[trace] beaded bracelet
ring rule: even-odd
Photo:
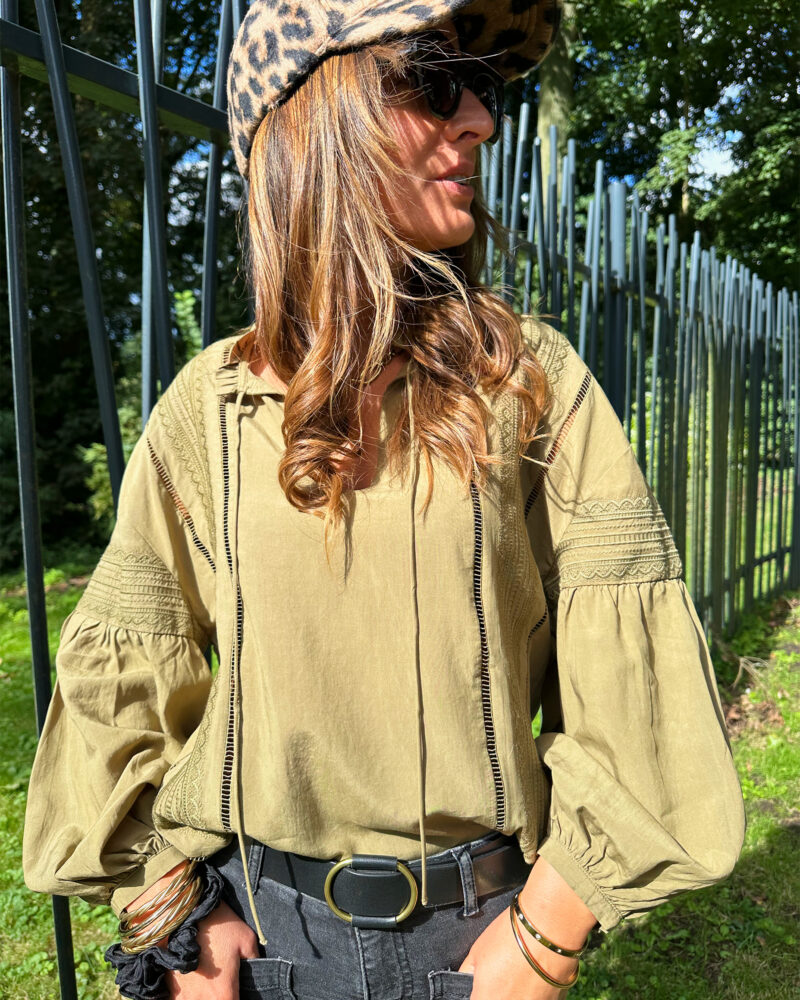
[[[516,909],[513,905],[509,910],[512,928],[516,941],[528,963],[543,980],[555,988],[562,990],[569,990],[577,981],[580,975],[580,965],[575,971],[571,978],[567,981],[563,982],[555,979],[547,973],[530,952],[523,939],[516,920]]]

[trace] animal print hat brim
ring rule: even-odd
[[[227,82],[229,129],[237,165],[243,177],[248,177],[249,155],[255,133],[269,110],[285,101],[327,56],[423,31],[452,18],[463,50],[474,56],[493,55],[492,65],[507,81],[521,77],[539,65],[551,48],[561,19],[562,0],[377,0],[254,0],[240,26],[231,54]]]

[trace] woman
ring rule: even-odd
[[[257,311],[252,329],[211,346],[181,372],[159,402],[128,466],[114,536],[61,639],[58,682],[32,776],[24,849],[26,879],[31,888],[110,902],[120,916],[121,943],[108,951],[126,997],[448,998],[549,1000],[570,989],[588,932],[728,874],[742,845],[742,807],[709,658],[669,532],[609,404],[565,339],[528,316],[521,319],[479,281],[489,222],[475,178],[479,145],[498,137],[503,80],[525,73],[545,55],[557,26],[558,5],[369,3],[361,9],[255,0],[236,38],[229,79],[230,128],[239,169],[249,181],[249,269]],[[212,677],[202,654],[213,644],[220,668]],[[534,742],[530,720],[542,707],[542,734]]]

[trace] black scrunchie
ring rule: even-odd
[[[116,983],[122,996],[135,1000],[169,1000],[169,991],[163,980],[167,971],[191,972],[197,969],[200,957],[200,947],[196,940],[198,925],[217,905],[223,886],[223,879],[212,866],[199,864],[197,871],[203,875],[205,888],[196,906],[182,924],[169,935],[166,947],[152,946],[137,954],[126,954],[119,943],[112,945],[105,953],[105,959],[117,969]]]

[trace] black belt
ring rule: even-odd
[[[383,929],[392,928],[415,911],[425,909],[420,902],[421,860],[404,862],[393,856],[357,854],[336,863],[276,850],[267,845],[257,844],[264,851],[259,874],[326,902],[336,915],[357,927]],[[516,838],[494,833],[477,841],[469,848],[476,895],[480,896],[520,885],[527,879],[531,866],[525,862]],[[460,867],[453,854],[427,858],[427,908],[463,902],[464,896]]]

